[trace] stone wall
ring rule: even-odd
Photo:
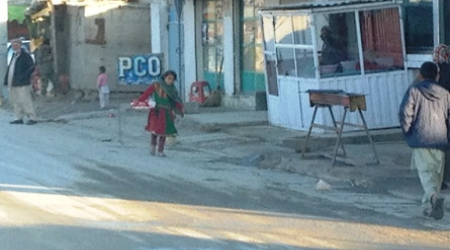
[[[119,56],[122,56],[151,53],[150,16],[150,7],[147,5],[119,5],[112,3],[103,3],[84,6],[71,6],[67,7],[68,25],[66,32],[68,41],[67,46],[67,59],[69,63],[70,84],[73,89],[96,90],[96,81],[99,66],[105,66],[109,79],[109,83],[111,91],[138,91],[142,90],[142,86],[132,86],[118,85],[117,76],[117,60]]]

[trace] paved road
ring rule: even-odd
[[[147,136],[141,131],[144,118],[122,120],[119,126],[117,117],[92,117],[88,119],[73,120],[68,123],[42,123],[32,126],[6,124],[12,117],[4,111],[0,111],[1,160],[0,165],[0,250],[102,249],[115,250],[165,250],[178,249],[195,250],[308,249],[450,249],[450,234],[447,228],[439,229],[435,222],[412,217],[403,218],[396,213],[386,213],[384,209],[376,210],[361,200],[360,205],[329,198],[343,199],[345,193],[336,192],[327,196],[309,191],[316,180],[276,170],[265,170],[236,163],[230,155],[242,156],[267,145],[256,140],[234,137],[224,134],[190,134],[180,138],[181,144],[169,148],[167,158],[153,158],[148,155]],[[377,204],[387,202],[380,197]],[[354,199],[348,195],[346,199]]]

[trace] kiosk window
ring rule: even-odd
[[[398,8],[392,8],[390,9],[364,11],[360,12],[360,22],[362,43],[364,64],[364,69],[366,73],[372,73],[392,70],[403,69],[403,53]],[[360,63],[357,67],[361,67]]]
[[[347,12],[349,13],[327,14],[315,15],[315,20],[317,24],[316,31],[317,35],[317,49],[319,52],[319,71],[322,78],[327,77],[331,77],[343,75],[351,75],[360,74],[360,70],[357,66],[359,59],[359,50],[355,17],[355,12]]]
[[[434,42],[433,35],[433,0],[403,0],[404,24],[405,41],[406,49],[407,54],[429,54],[433,47]],[[448,3],[448,0],[444,1]]]

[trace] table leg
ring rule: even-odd
[[[339,129],[337,125],[336,120],[333,113],[332,108],[331,106],[328,106],[329,111],[332,119],[333,125],[334,125],[336,134],[339,134]],[[342,147],[343,155],[346,156],[346,152],[343,144],[341,143],[340,142],[341,149]]]
[[[338,132],[338,136],[334,150],[333,158],[332,161],[332,165],[334,165],[336,158],[337,152],[339,147],[342,134],[344,126],[346,116],[348,109],[346,108],[344,108],[344,112],[341,124],[340,123],[340,128]]]
[[[364,127],[370,143],[376,160],[375,164],[379,164],[379,160],[378,155],[375,148],[373,141],[368,129],[365,119],[361,110],[361,109],[358,108],[358,111],[362,120]]]
[[[306,139],[305,140],[304,146],[303,148],[301,157],[304,158],[305,153],[307,148],[307,144],[309,140],[310,134],[311,134],[314,122],[318,107],[318,105],[316,105],[313,112],[313,116],[311,122]]]

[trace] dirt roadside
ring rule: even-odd
[[[347,153],[347,158],[338,158],[338,162],[335,166],[331,165],[331,158],[334,144],[328,144],[316,145],[312,151],[307,153],[305,158],[302,158],[300,153],[283,145],[282,140],[293,136],[293,132],[268,125],[232,127],[213,129],[201,127],[195,120],[187,118],[178,124],[181,136],[186,135],[193,135],[216,134],[212,140],[218,140],[217,136],[228,135],[238,138],[244,138],[244,142],[228,143],[225,139],[222,143],[207,141],[196,143],[197,147],[202,147],[202,142],[207,149],[214,149],[229,152],[230,157],[221,158],[217,160],[230,162],[237,165],[245,165],[267,170],[275,169],[295,174],[313,177],[324,180],[335,187],[346,188],[368,192],[387,193],[394,189],[409,190],[416,190],[420,185],[416,172],[410,170],[409,165],[411,151],[402,140],[378,142],[375,145],[381,164],[374,165],[370,164],[373,160],[373,155],[369,144],[353,144],[345,145]],[[64,96],[51,98],[40,96],[35,96],[35,104],[38,116],[43,121],[51,122],[56,120],[60,117],[66,117],[72,114],[97,113],[101,116],[116,113],[120,110],[126,110],[131,100],[137,98],[138,94],[132,93],[115,93],[111,95],[109,108],[105,110],[100,109],[98,101],[95,97],[87,98],[80,97],[73,91]],[[217,109],[205,109],[200,112],[224,112],[223,108]],[[11,106],[7,104],[1,108],[12,110]]]

